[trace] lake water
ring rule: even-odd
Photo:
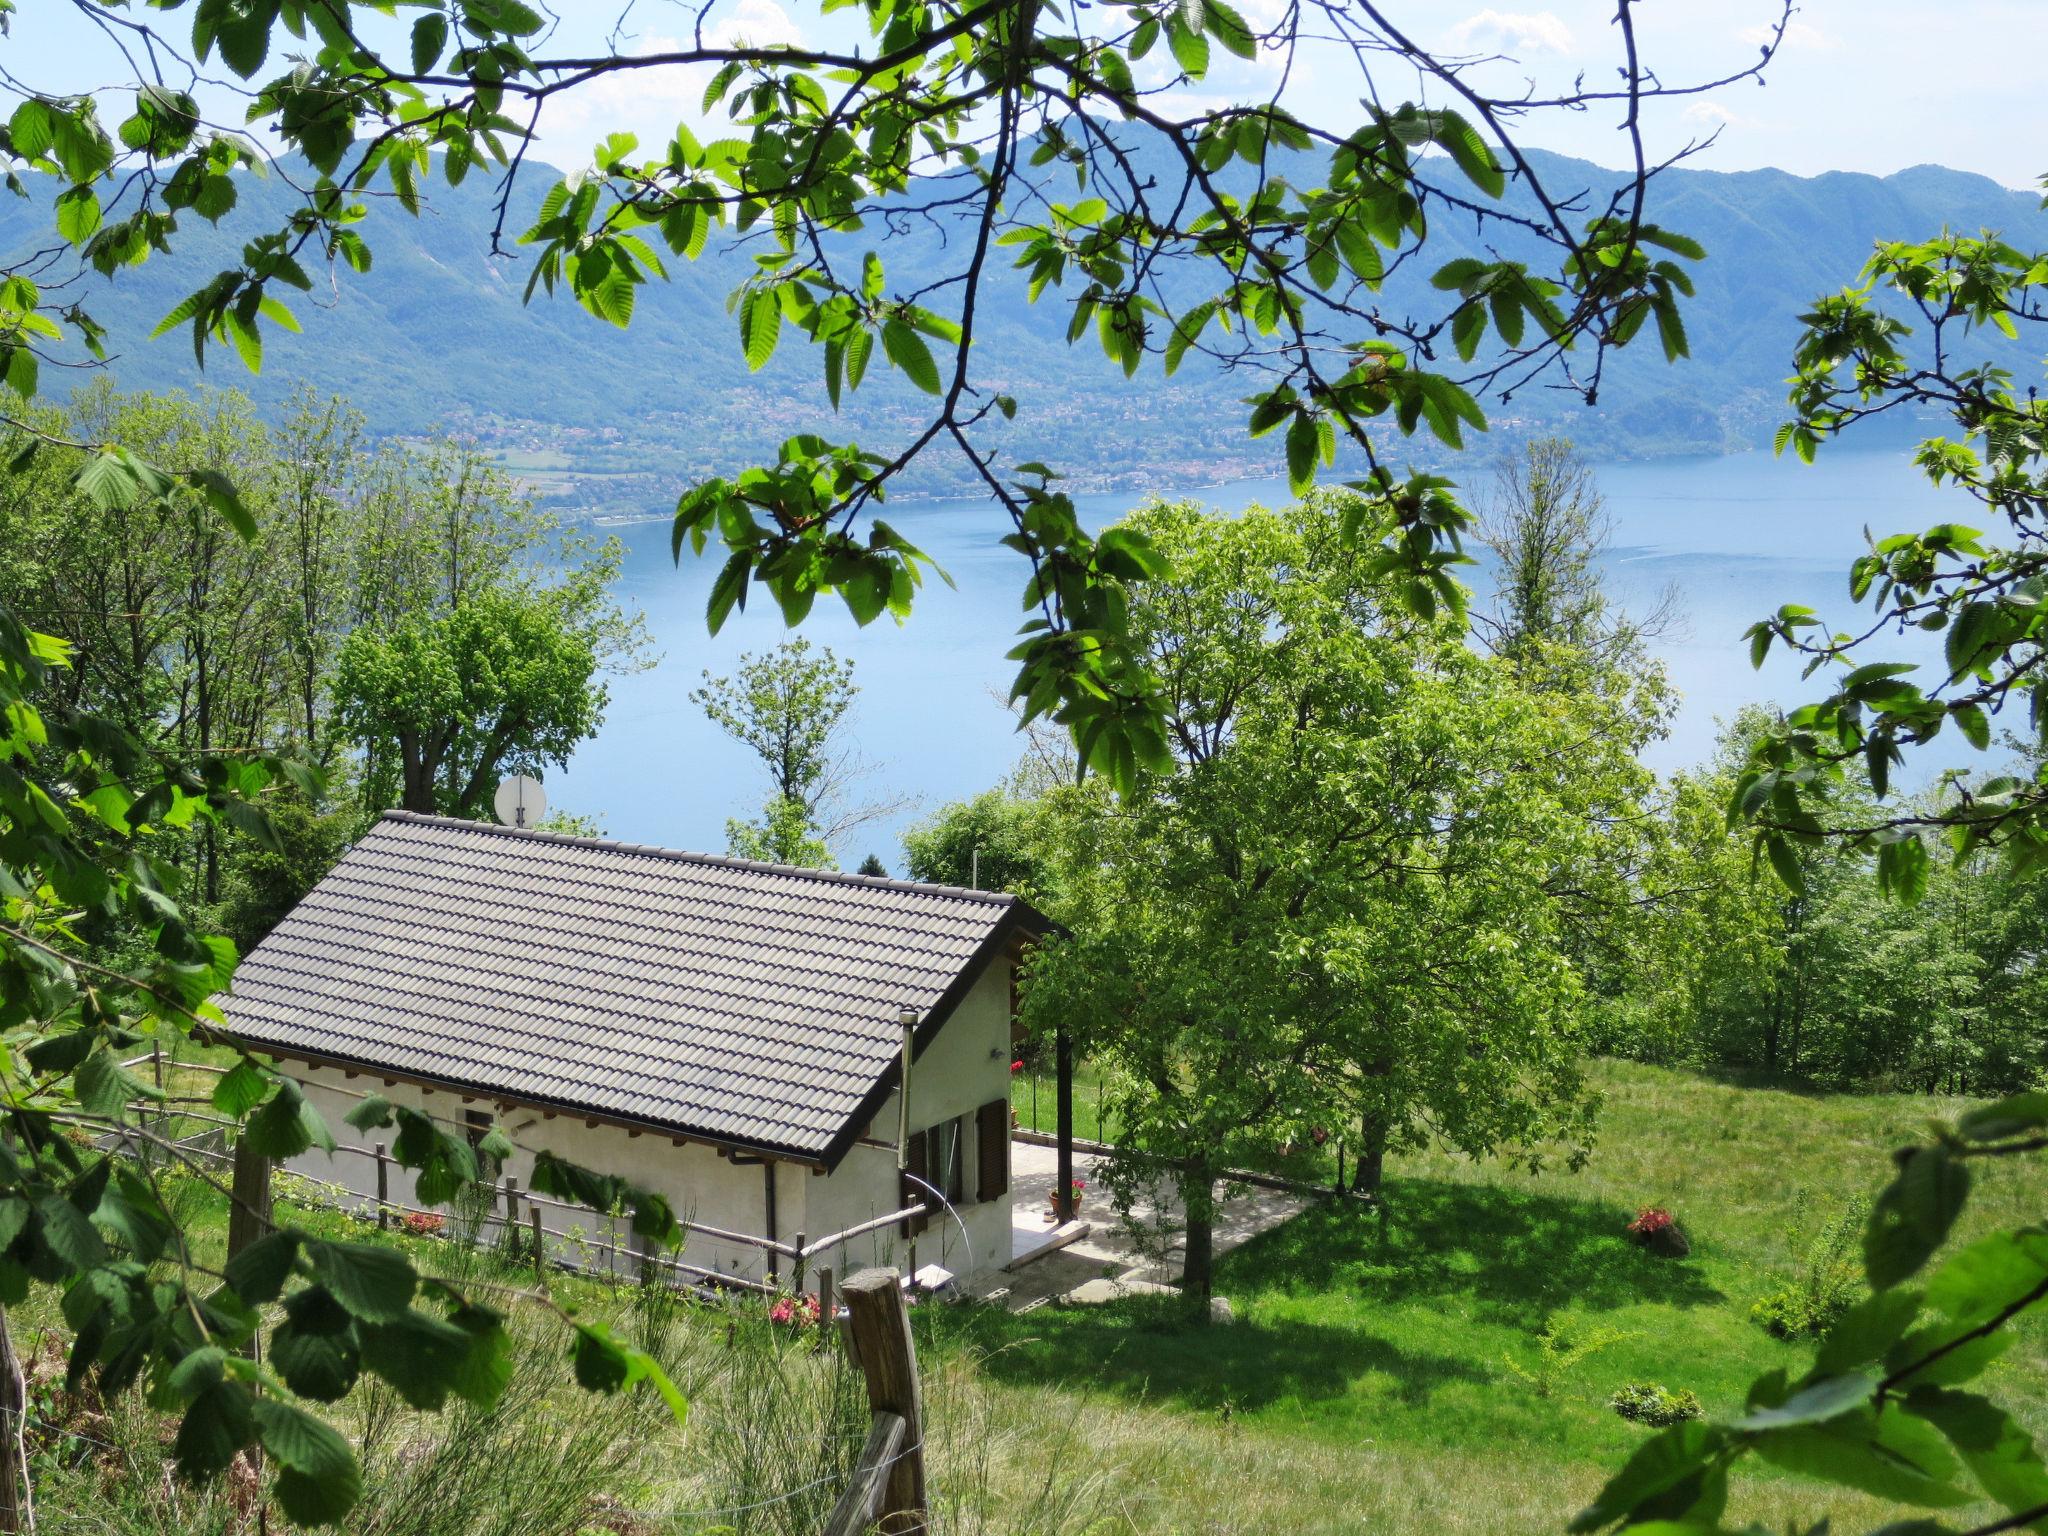
[[[1975,504],[1935,491],[1901,453],[1833,453],[1808,466],[1763,454],[1605,466],[1599,479],[1617,528],[1607,564],[1611,591],[1625,605],[1645,605],[1670,584],[1682,594],[1684,622],[1657,647],[1684,701],[1672,734],[1649,757],[1664,772],[1700,761],[1710,752],[1718,721],[1751,700],[1796,701],[1816,692],[1782,656],[1753,672],[1740,637],[1746,626],[1786,601],[1809,604],[1835,629],[1849,620],[1846,574],[1868,527],[1880,536],[1949,519],[1971,522]],[[921,813],[989,787],[1019,756],[1013,718],[1003,705],[1022,580],[1021,559],[995,543],[1008,524],[987,502],[898,504],[888,519],[949,571],[957,588],[929,583],[906,625],[880,620],[862,631],[835,601],[820,600],[802,632],[854,661],[860,692],[850,731],[872,772],[864,784],[873,800],[915,797],[917,807],[859,830],[837,854],[848,868],[871,850],[900,872],[900,832]],[[777,609],[765,596],[711,638],[702,615],[717,558],[670,563],[667,522],[625,526],[624,601],[642,607],[661,659],[651,670],[615,680],[603,730],[547,781],[552,805],[599,818],[610,837],[687,849],[721,851],[726,818],[757,813],[767,785],[756,759],[717,730],[687,698],[706,670],[727,673],[742,652],[770,649],[786,635]],[[1287,500],[1284,480],[1188,488],[1187,493],[1225,510]],[[1135,498],[1105,495],[1079,498],[1094,525],[1114,520]],[[1938,660],[1933,639],[1917,633],[1880,653],[1891,659]]]

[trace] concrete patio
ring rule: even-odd
[[[1149,1254],[1136,1243],[1105,1193],[1095,1187],[1093,1156],[1075,1151],[1075,1176],[1089,1185],[1079,1215],[1090,1231],[1063,1247],[1028,1260],[981,1289],[1019,1312],[1050,1302],[1102,1302],[1124,1295],[1171,1290],[1181,1277],[1185,1254],[1180,1208],[1170,1189],[1157,1191],[1134,1211],[1161,1251]],[[1054,1231],[1049,1204],[1057,1175],[1056,1149],[1022,1141],[1012,1141],[1013,1264],[1047,1245]],[[1218,1257],[1293,1216],[1308,1203],[1304,1196],[1260,1188],[1238,1194],[1224,1203],[1215,1226],[1215,1251]]]

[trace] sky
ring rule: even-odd
[[[1714,139],[1690,164],[1715,171],[1774,167],[1802,175],[1844,170],[1884,174],[1926,162],[1977,172],[2013,187],[2032,186],[2048,168],[2048,96],[2040,84],[2041,59],[2048,54],[2048,0],[1804,0],[1763,86],[1750,82],[1652,105],[1645,119],[1653,149],[1672,150],[1694,139]],[[1479,78],[1493,91],[1509,94],[1529,81],[1540,94],[1565,90],[1581,73],[1592,88],[1611,80],[1621,56],[1612,0],[1555,0],[1549,5],[1476,6],[1469,0],[1382,0],[1385,13],[1426,48],[1488,59]],[[1671,85],[1698,83],[1746,67],[1780,9],[1775,0],[1638,0],[1634,8],[1644,62]],[[601,136],[622,126],[659,145],[679,117],[696,120],[706,72],[670,68],[611,76],[561,102],[543,122],[541,156],[559,166],[580,163]],[[23,0],[0,60],[16,78],[73,90],[109,83],[121,64],[64,0]],[[696,8],[669,0],[557,1],[562,20],[548,52],[601,47],[615,32],[629,51],[658,51],[690,33]],[[820,22],[815,5],[795,0],[716,0],[705,29],[711,40],[855,42],[846,12]],[[1290,65],[1286,98],[1303,115],[1331,127],[1357,122],[1360,76],[1344,49],[1309,45]],[[1580,113],[1544,112],[1517,130],[1528,143],[1610,165],[1623,164],[1628,150],[1612,105]],[[1278,59],[1214,73],[1204,88],[1220,100],[1267,93],[1280,76]],[[1254,20],[1279,15],[1285,0],[1237,0]],[[1394,100],[1413,93],[1413,83],[1389,73],[1379,89]],[[160,22],[182,30],[182,12]],[[1162,48],[1146,67],[1162,68]]]

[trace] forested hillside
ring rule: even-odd
[[[416,223],[394,208],[378,209],[375,267],[296,304],[306,334],[274,337],[266,373],[252,380],[226,351],[208,362],[217,382],[245,387],[273,415],[298,382],[349,396],[379,433],[418,434],[438,426],[476,435],[562,506],[604,513],[662,512],[684,482],[750,462],[791,432],[816,428],[824,400],[810,352],[787,348],[759,374],[748,374],[734,325],[705,328],[753,264],[743,243],[672,267],[672,282],[644,290],[632,329],[621,334],[566,301],[522,300],[528,270],[515,240],[555,173],[530,166],[506,222],[508,256],[490,257],[494,183],[476,175],[458,188],[432,187]],[[1570,391],[1539,386],[1489,407],[1494,441],[1565,429],[1596,459],[1718,452],[1765,443],[1780,419],[1797,313],[1854,276],[1875,236],[1996,227],[2033,245],[2048,242],[2048,219],[2033,197],[1976,176],[1927,165],[1887,177],[1675,170],[1656,180],[1650,216],[1707,246],[1686,320],[1693,355],[1672,368],[1651,348],[1614,355],[1597,408],[1585,408]],[[1018,398],[1014,457],[1053,463],[1085,486],[1134,489],[1274,471],[1277,457],[1243,437],[1237,399],[1251,387],[1192,356],[1176,377],[1134,390],[1094,344],[1068,348],[1057,294],[1033,308],[1008,270],[981,323],[988,353],[1009,366],[985,382]],[[128,270],[91,307],[126,345],[112,367],[124,389],[189,385],[194,367],[183,333],[142,341],[198,273],[229,259],[246,234],[284,209],[287,190],[243,175],[238,207],[212,232],[193,217],[188,260]],[[920,407],[899,375],[876,376],[849,405],[879,446]],[[918,220],[890,230],[872,219],[861,241],[887,244],[893,266],[958,233]],[[48,211],[11,200],[0,208],[0,249],[18,251],[37,238]],[[1550,184],[1604,190],[1614,175],[1588,163],[1533,155]],[[1414,266],[1390,276],[1383,296],[1389,315],[1410,306],[1427,277]],[[1486,252],[1440,210],[1432,237],[1445,258]],[[928,477],[905,488],[932,493],[966,488]]]

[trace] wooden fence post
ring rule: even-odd
[[[866,1383],[870,1407],[876,1416],[895,1415],[903,1420],[902,1446],[889,1466],[886,1490],[875,1517],[886,1536],[926,1536],[929,1518],[926,1492],[921,1399],[914,1345],[907,1308],[897,1271],[872,1267],[847,1278],[841,1290],[849,1310],[849,1330]]]
[[[233,1258],[271,1230],[270,1160],[255,1153],[243,1136],[237,1140],[234,1150],[227,1255]]]
[[[25,1447],[25,1429],[27,1404],[24,1372],[16,1354],[4,1309],[0,1309],[0,1414],[4,1414],[4,1444],[0,1444],[0,1532],[10,1536],[34,1529],[34,1516]]]
[[[791,1291],[800,1295],[805,1291],[806,1272],[807,1266],[802,1252],[806,1245],[806,1234],[800,1230],[794,1237],[794,1245],[798,1254],[791,1260]]]
[[[380,1230],[389,1229],[387,1156],[386,1144],[380,1140],[373,1145],[375,1164],[375,1191],[377,1203],[377,1223]]]
[[[836,1314],[836,1302],[833,1285],[833,1269],[829,1266],[820,1266],[816,1271],[819,1328],[824,1331],[833,1327]]]
[[[540,1205],[530,1202],[528,1207],[533,1254],[533,1261],[536,1279],[542,1278],[544,1269],[543,1230]]]
[[[519,1182],[516,1177],[508,1176],[503,1180],[503,1189],[505,1208],[504,1223],[508,1240],[516,1241],[519,1216]]]

